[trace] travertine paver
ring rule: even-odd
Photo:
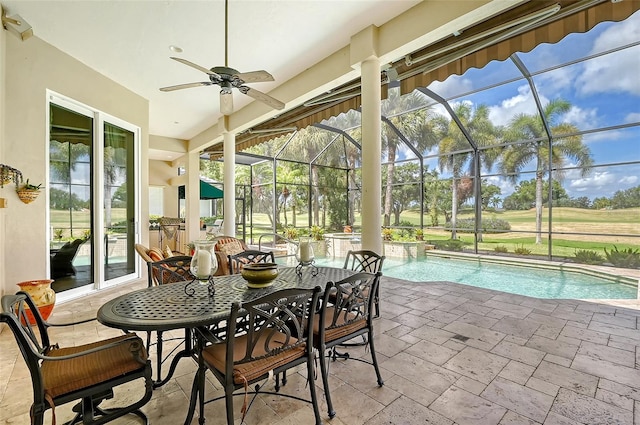
[[[490,383],[501,371],[507,364],[509,360],[503,357],[484,352],[472,347],[467,347],[444,364],[444,367],[455,372],[486,384]]]
[[[618,305],[572,300],[543,300],[446,282],[414,283],[383,277],[381,289],[381,318],[374,320],[376,344],[385,387],[378,387],[372,366],[351,360],[331,362],[331,389],[337,416],[328,421],[320,376],[315,382],[325,424],[338,425],[493,425],[573,425],[640,424],[640,302],[626,300]],[[0,335],[0,423],[29,423],[30,378],[11,334],[5,330]],[[182,360],[170,383],[155,392],[145,411],[154,425],[172,425],[183,422],[196,366],[191,360]],[[256,399],[246,419],[246,425],[293,425],[313,423],[313,412],[307,403],[264,394]],[[51,318],[55,321],[68,321],[87,317],[110,298],[147,285],[142,282],[113,288],[88,297],[57,305]],[[69,330],[53,329],[57,338],[77,344],[117,335],[121,332],[93,322]],[[290,373],[287,385],[280,391],[306,397],[307,391],[304,367],[297,373]],[[207,425],[224,425],[224,402],[206,404]],[[58,424],[73,418],[70,404],[56,407]],[[344,347],[354,357],[366,360],[371,357],[366,347]],[[208,396],[222,394],[218,384],[209,376],[206,385]],[[113,425],[133,425],[139,423],[133,418],[122,418]],[[236,397],[234,404],[238,414],[244,397]],[[130,396],[116,393],[114,404]],[[50,416],[44,424],[51,425]]]
[[[612,425],[615,424],[633,424],[633,412],[590,397],[588,397],[566,389],[560,389],[559,393],[554,402],[552,410],[566,417],[584,424]]]
[[[498,377],[489,385],[481,395],[481,397],[490,400],[524,416],[539,422],[543,421],[551,407],[554,400],[554,397],[548,395],[530,388],[524,387],[508,380]]]
[[[507,410],[503,407],[484,398],[480,397],[456,387],[451,387],[429,407],[430,408],[448,418],[455,420],[455,422],[461,425],[474,424],[480,424],[489,425],[498,424]]]
[[[594,396],[598,382],[598,378],[592,375],[551,363],[543,361],[533,374],[533,377],[564,387],[585,395]]]

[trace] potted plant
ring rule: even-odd
[[[16,188],[16,191],[19,198],[23,203],[28,204],[34,201],[39,195],[42,188],[42,184],[34,185],[29,183],[29,179],[27,179],[26,183]]]

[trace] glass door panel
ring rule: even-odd
[[[105,121],[104,126],[104,164],[103,168],[104,184],[104,249],[105,281],[111,281],[135,273],[135,253],[134,248],[136,232],[135,225],[135,213],[136,209],[135,194],[135,133]]]
[[[50,276],[54,280],[52,287],[57,293],[92,284],[95,280],[95,271],[93,265],[93,254],[94,248],[92,234],[93,198],[92,200],[93,186],[92,172],[93,156],[92,151],[94,118],[80,111],[69,109],[50,103],[50,142],[49,146],[50,164],[49,190],[50,240]]]

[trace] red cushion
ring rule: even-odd
[[[154,262],[159,261],[164,259],[164,258],[161,252],[157,248],[153,248],[149,250],[147,254]]]

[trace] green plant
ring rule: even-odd
[[[421,241],[424,240],[424,233],[423,229],[419,228],[415,230],[415,237],[417,241]]]
[[[589,250],[576,250],[574,256],[574,260],[579,263],[586,264],[595,265],[599,265],[604,262],[604,258],[600,254],[595,251]]]
[[[325,230],[323,227],[314,225],[310,227],[309,232],[313,240],[318,241],[324,240],[324,236]]]
[[[382,231],[382,236],[384,241],[393,241],[394,232],[393,229],[389,228],[383,228]]]
[[[64,230],[60,228],[56,228],[55,230],[54,228],[54,238],[58,240],[61,240],[63,236],[63,232]]]
[[[516,246],[515,250],[514,248],[514,253],[518,255],[529,255],[533,252],[529,249],[524,247],[524,244],[519,245],[521,246]]]
[[[605,254],[608,262],[617,267],[626,268],[640,268],[640,249],[635,249],[629,248],[622,250],[618,250],[617,246],[614,245],[614,248],[609,252],[605,247]]]
[[[508,252],[508,248],[506,246],[502,245],[497,245],[496,247],[495,245],[494,251],[497,253],[506,253]]]
[[[29,183],[29,179],[27,179],[24,185],[20,186],[17,190],[37,191],[41,190],[43,188],[42,185],[43,184],[34,185]]]
[[[288,226],[283,229],[283,233],[286,238],[290,240],[295,240],[299,238],[300,233],[299,229],[296,228],[292,226]]]

